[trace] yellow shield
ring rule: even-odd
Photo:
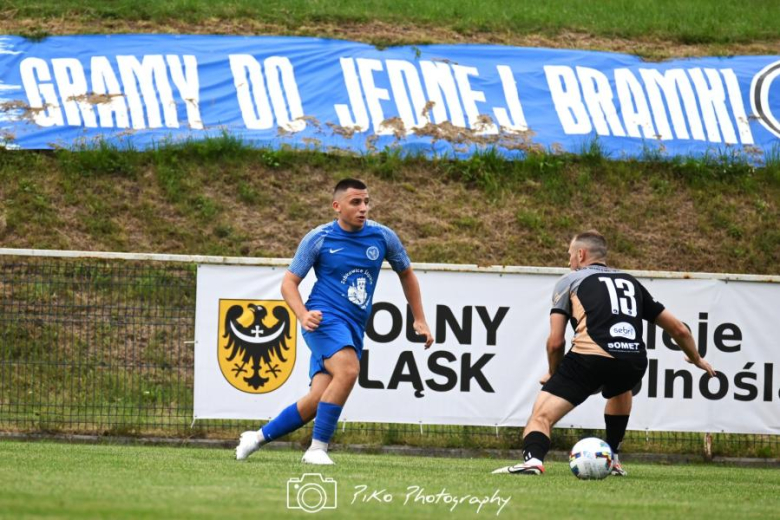
[[[219,312],[218,360],[222,374],[232,386],[241,391],[254,394],[269,393],[283,385],[288,379],[294,367],[296,356],[296,337],[297,325],[295,315],[283,300],[238,300],[220,299]]]

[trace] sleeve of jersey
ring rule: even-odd
[[[404,271],[411,266],[411,261],[403,245],[395,232],[385,226],[379,225],[380,229],[385,239],[387,247],[386,258],[395,272],[399,273]]]
[[[571,301],[570,297],[571,281],[571,277],[568,275],[564,275],[557,283],[553,291],[552,300],[551,314],[556,313],[562,314],[568,317],[571,316]]]
[[[641,284],[639,284],[641,289],[643,306],[642,307],[643,319],[653,323],[660,313],[665,309],[664,305],[654,299],[647,289]]]
[[[292,273],[301,278],[305,277],[314,264],[324,241],[324,235],[319,227],[308,233],[302,240],[288,269]]]

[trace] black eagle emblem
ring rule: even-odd
[[[277,378],[278,365],[273,364],[274,357],[282,362],[286,362],[285,353],[288,349],[287,340],[291,338],[290,332],[291,322],[288,310],[282,306],[274,307],[273,316],[279,321],[272,327],[266,327],[263,322],[268,313],[262,305],[249,304],[247,308],[254,313],[254,319],[248,327],[241,325],[237,320],[245,313],[241,305],[234,305],[229,308],[226,314],[223,338],[229,338],[224,348],[232,350],[226,361],[233,361],[238,355],[240,364],[235,363],[234,372],[238,375],[247,371],[244,367],[251,362],[251,375],[242,379],[255,390],[265,385],[270,380],[261,375],[261,360],[265,368],[266,375],[271,374]]]

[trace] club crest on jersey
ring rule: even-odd
[[[367,270],[359,269],[353,269],[344,275],[341,280],[341,283],[347,285],[347,297],[349,301],[362,309],[366,309],[370,299],[371,291],[374,281],[372,275]]]
[[[348,298],[350,302],[357,305],[363,309],[365,309],[368,301],[368,293],[366,290],[366,277],[361,277],[354,280],[353,284],[348,289]]]
[[[294,366],[296,357],[296,318],[283,300],[240,300],[220,299],[219,304],[218,359],[222,374],[231,385],[241,391],[253,394],[269,393],[283,385],[288,379]]]
[[[366,251],[366,257],[373,261],[378,259],[380,253],[378,247],[374,246],[370,246]]]

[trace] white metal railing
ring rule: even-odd
[[[242,257],[141,253],[105,252],[57,250],[0,248],[0,256],[18,256],[60,258],[80,258],[166,262],[207,264],[270,266],[287,267],[292,259]],[[413,263],[413,269],[420,271],[466,272],[475,272],[509,274],[564,274],[568,272],[567,268],[521,266],[501,266],[497,265],[483,266],[471,264]],[[661,271],[639,270],[626,270],[631,274],[639,278],[682,279],[707,279],[728,281],[780,283],[780,275],[766,275],[722,273]],[[382,268],[389,269],[389,265],[385,262]]]

